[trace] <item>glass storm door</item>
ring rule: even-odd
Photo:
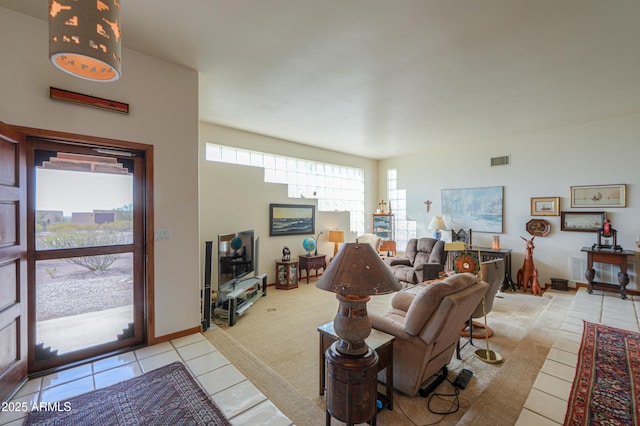
[[[56,367],[144,342],[144,269],[143,190],[140,186],[143,160],[128,153],[99,154],[102,150],[35,139],[30,139],[29,160],[32,172],[32,180],[29,185],[31,239],[33,255],[29,267],[30,349],[30,372]]]

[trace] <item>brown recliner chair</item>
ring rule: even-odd
[[[408,288],[395,294],[391,301],[392,308],[384,315],[373,312],[369,313],[373,328],[395,336],[393,352],[393,366],[394,388],[410,396],[416,395],[421,385],[449,364],[458,342],[460,331],[490,286],[485,281],[478,282],[476,276],[469,273],[453,275],[442,281]],[[385,382],[385,372],[377,376],[380,381]]]
[[[408,241],[403,257],[398,257],[386,258],[385,261],[392,269],[394,274],[399,280],[403,287],[407,287],[438,278],[439,273],[443,271],[447,256],[444,250],[444,242],[433,238],[424,237],[417,239],[412,239]]]

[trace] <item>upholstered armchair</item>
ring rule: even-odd
[[[405,287],[421,283],[425,281],[438,278],[439,273],[444,270],[444,266],[446,262],[447,254],[444,250],[444,242],[433,238],[425,237],[422,238],[409,240],[403,257],[398,257],[386,258],[385,261],[392,269],[394,274],[399,280],[401,284]]]
[[[377,253],[379,251],[382,241],[381,237],[371,233],[365,233],[367,234],[362,234],[357,237],[358,242],[361,243],[367,243],[371,245]]]
[[[488,284],[482,281],[478,283],[476,275],[465,273],[451,276],[441,281],[425,285],[414,286],[397,292],[391,300],[391,309],[384,314],[369,312],[373,328],[395,336],[393,352],[393,366],[394,388],[410,396],[417,395],[421,385],[444,367],[448,365],[457,346],[460,331],[488,289]],[[380,381],[385,382],[387,376],[383,373],[377,376]]]

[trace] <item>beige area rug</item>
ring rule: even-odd
[[[460,406],[456,412],[448,415],[433,414],[428,407],[429,398],[409,397],[396,391],[394,411],[382,410],[377,416],[378,425],[424,425],[433,424],[514,425],[518,416],[572,301],[574,293],[548,290],[542,298],[517,292],[499,293],[487,321],[496,334],[489,340],[491,349],[499,352],[505,359],[502,364],[487,364],[474,357],[475,349],[485,349],[485,340],[474,340],[475,347],[468,345],[463,349],[462,360],[453,358],[449,366],[449,379],[453,380],[462,367],[469,369],[475,373],[468,387],[460,393]],[[316,289],[313,279],[310,284],[301,283],[298,289],[284,290],[268,289],[268,296],[259,300],[232,328],[220,321],[215,321],[220,328],[207,331],[203,334],[237,367],[286,415],[298,426],[324,424],[325,398],[319,395],[318,350],[318,326],[333,320],[338,305],[334,294]],[[372,297],[368,305],[369,311],[384,312],[389,308],[390,295]],[[433,398],[430,407],[436,411],[451,411],[454,398]],[[445,381],[436,392],[453,393],[453,387]],[[332,424],[342,424],[334,419]]]

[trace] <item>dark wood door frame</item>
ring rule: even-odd
[[[66,144],[76,144],[86,147],[135,152],[145,156],[144,184],[145,192],[143,196],[145,205],[144,213],[145,235],[145,254],[146,258],[144,276],[145,287],[144,296],[144,319],[146,331],[145,338],[146,344],[150,345],[157,342],[155,330],[154,287],[154,219],[153,208],[154,204],[153,189],[153,174],[154,168],[153,157],[154,147],[151,145],[92,136],[26,127],[16,127],[16,129],[25,134],[27,138],[33,138],[44,139]],[[33,256],[33,248],[29,248],[29,255]],[[28,338],[35,338],[35,335]]]
[[[0,122],[0,209],[2,213],[0,223],[0,342],[2,349],[0,356],[0,401],[7,400],[26,379],[28,370],[27,353],[27,253],[26,212],[26,139],[24,135],[10,126]]]

